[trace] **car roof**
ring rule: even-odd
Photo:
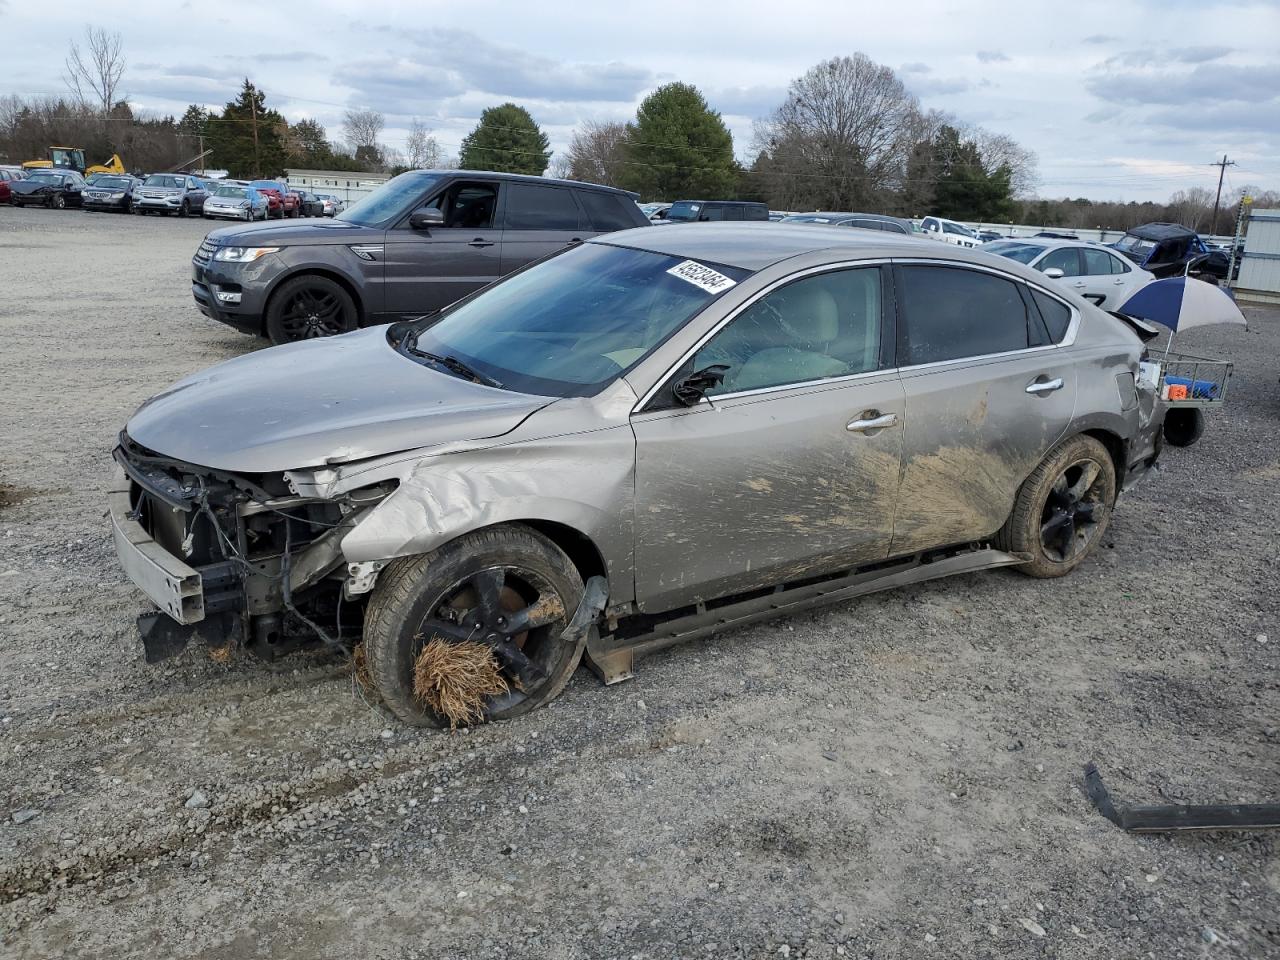
[[[797,255],[821,250],[846,251],[854,257],[897,256],[919,255],[922,250],[945,259],[953,258],[954,247],[942,250],[943,244],[909,236],[875,231],[835,231],[820,225],[761,222],[717,223],[693,223],[673,230],[654,230],[642,227],[609,234],[588,241],[645,250],[670,256],[708,261],[754,272]]]
[[[1131,228],[1126,233],[1145,239],[1158,241],[1198,236],[1195,232],[1178,224],[1163,222],[1154,222]]]
[[[417,174],[456,177],[469,177],[473,176],[528,183],[546,186],[551,185],[565,186],[599,191],[623,195],[633,200],[639,200],[639,193],[599,184],[573,180],[503,172],[463,169],[422,169],[408,172]]]

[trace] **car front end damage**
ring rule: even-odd
[[[394,480],[327,499],[294,494],[285,475],[229,473],[164,457],[122,434],[113,455],[119,467],[107,496],[116,550],[125,573],[159,608],[137,620],[148,663],[179,654],[195,638],[225,656],[237,645],[268,660],[304,646],[323,644],[348,647],[359,640],[364,597],[343,594],[348,575],[340,541],[370,509],[394,490]]]

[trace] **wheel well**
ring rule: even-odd
[[[286,275],[277,280],[269,295],[262,311],[261,324],[262,324],[261,335],[267,336],[267,317],[276,296],[283,285],[291,280],[308,276],[320,276],[339,284],[351,297],[357,312],[357,325],[363,328],[366,319],[362,301],[356,289],[348,279],[339,273],[321,268],[307,268]]]
[[[1098,429],[1084,430],[1083,435],[1089,436],[1101,442],[1107,450],[1112,460],[1115,473],[1117,492],[1124,485],[1127,470],[1126,443],[1121,437],[1109,431]]]
[[[567,555],[578,571],[584,583],[591,577],[599,575],[608,578],[607,568],[602,555],[594,543],[586,536],[572,527],[552,521],[540,520],[523,520],[518,522],[534,529],[548,538]]]

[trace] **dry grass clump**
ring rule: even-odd
[[[473,642],[451,643],[434,636],[419,653],[414,666],[414,693],[419,702],[441,716],[447,718],[452,729],[482,720],[485,701],[489,697],[507,693],[510,688],[489,647]]]
[[[362,643],[354,647],[351,658],[353,679],[362,692],[369,693],[373,692],[374,688],[364,644]]]

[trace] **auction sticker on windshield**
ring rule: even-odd
[[[692,260],[687,260],[665,271],[667,273],[680,278],[712,294],[718,294],[736,285],[736,281],[704,265]]]

